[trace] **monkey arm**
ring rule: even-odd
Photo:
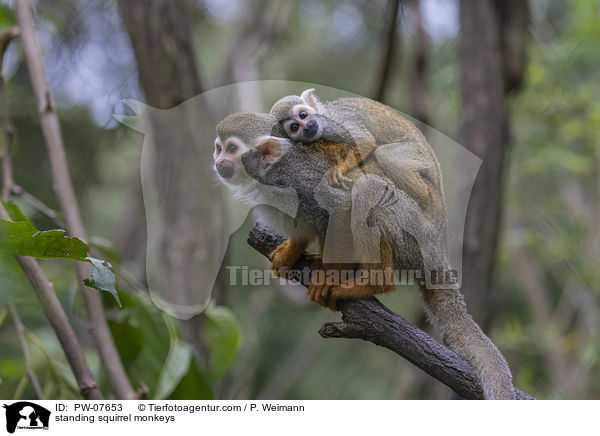
[[[377,146],[375,139],[366,129],[352,129],[342,134],[338,133],[339,137],[344,139],[344,147],[338,147],[338,153],[334,158],[334,167],[328,172],[328,181],[331,186],[339,186],[346,182],[350,182],[346,174],[350,171],[363,163]]]

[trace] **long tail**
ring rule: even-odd
[[[485,399],[515,399],[515,396],[510,369],[504,357],[493,343],[483,332],[467,311],[463,296],[459,290],[454,288],[444,289],[427,289],[423,286],[421,288],[427,313],[431,322],[443,332],[446,344],[472,365],[483,389]]]

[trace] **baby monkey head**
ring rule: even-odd
[[[323,129],[320,114],[321,104],[313,89],[307,89],[300,96],[292,95],[284,97],[277,101],[271,109],[270,114],[276,118],[284,129],[285,133],[292,141],[308,143],[314,142],[320,139]]]

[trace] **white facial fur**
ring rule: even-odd
[[[248,145],[237,137],[234,136],[226,138],[216,137],[214,144],[213,156],[215,163],[215,169],[220,179],[228,184],[235,184],[240,181],[240,175],[243,171],[242,168],[241,155],[249,149]]]

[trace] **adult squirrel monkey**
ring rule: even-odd
[[[339,159],[336,165],[329,170],[329,183],[334,187],[350,180],[345,175],[348,171],[362,163],[372,152],[383,172],[402,189],[422,204],[429,198],[432,179],[439,178],[439,170],[435,163],[434,153],[422,134],[414,125],[388,106],[367,98],[341,98],[333,101],[322,103],[317,96],[314,89],[307,89],[300,96],[292,95],[283,97],[272,106],[270,113],[277,118],[286,134],[293,141],[309,144],[322,140],[348,144],[349,149],[354,159]]]
[[[373,157],[365,159],[361,167],[348,171],[346,176],[354,182],[351,190],[334,188],[323,182],[348,148],[347,144],[322,141],[309,145],[294,144],[285,138],[277,119],[272,115],[256,113],[241,113],[228,116],[218,125],[214,151],[215,167],[220,178],[235,194],[251,205],[263,204],[268,185],[295,188],[299,201],[298,213],[295,219],[277,210],[266,209],[261,217],[273,229],[287,235],[289,239],[271,254],[275,270],[294,264],[312,239],[318,238],[322,252],[325,233],[332,232],[346,237],[338,238],[342,251],[349,248],[361,254],[379,250],[380,262],[363,265],[366,269],[385,269],[391,264],[394,268],[423,271],[433,266],[449,269],[446,252],[446,214],[440,177],[434,177],[428,182],[431,187],[427,201],[421,203],[396,186],[396,182],[384,173]],[[472,364],[482,385],[486,399],[513,399],[514,395],[509,368],[500,352],[485,335],[467,312],[463,297],[456,285],[450,284],[442,289],[431,289],[420,283],[420,288],[430,321],[442,331],[447,344]],[[310,299],[332,308],[339,299],[365,297],[393,289],[390,283],[371,285],[311,285]],[[352,209],[379,229],[380,245],[352,226],[348,216]],[[437,168],[437,161],[432,153],[431,167]],[[337,268],[339,265],[325,265],[325,268]],[[332,223],[333,230],[326,229]]]
[[[362,264],[365,270],[382,270],[392,267],[398,270],[426,271],[430,268],[450,270],[446,249],[445,207],[443,195],[434,197],[434,209],[428,201],[424,206],[399,188],[383,172],[372,158],[363,163],[366,174],[356,169],[346,174],[353,182],[352,189],[330,187],[324,180],[334,164],[333,159],[345,144],[332,144],[322,140],[312,146],[295,144],[291,147],[282,138],[265,138],[265,144],[245,153],[240,157],[248,174],[263,184],[295,189],[300,201],[296,221],[313,229],[321,244],[327,231],[345,235],[355,253],[370,253],[377,247],[380,251],[380,262],[376,264]],[[481,383],[486,399],[515,399],[510,369],[501,353],[473,320],[467,311],[463,296],[455,283],[445,283],[441,289],[432,289],[424,283],[418,283],[429,320],[442,331],[446,343],[472,364]],[[394,289],[391,283],[360,283],[351,281],[332,285],[311,283],[309,294],[311,300],[333,308],[338,300],[349,298],[364,298]],[[374,244],[373,238],[365,238],[344,218],[350,209],[358,208],[363,218],[379,229],[380,243]],[[274,256],[294,255],[280,263],[296,262],[295,251],[287,249]],[[324,268],[340,268],[340,265],[325,265]],[[328,224],[332,224],[336,229],[327,229]],[[328,213],[324,213],[324,205]]]
[[[259,147],[265,148],[274,143],[272,139],[277,137],[281,141],[278,145],[279,149],[284,149],[292,144],[289,140],[284,138],[285,134],[275,118],[269,114],[249,112],[241,112],[232,114],[223,119],[216,127],[217,136],[214,142],[213,156],[215,163],[215,170],[220,180],[234,196],[251,207],[272,204],[275,193],[266,185],[260,183],[254,178],[248,175],[241,162],[241,154]],[[287,235],[289,239],[271,254],[272,264],[272,269],[278,273],[283,267],[293,265],[317,234],[317,230],[302,222],[296,222],[293,217],[285,213],[281,209],[270,207],[254,208],[254,214],[274,231]],[[277,153],[273,148],[265,158],[269,159]],[[287,198],[283,198],[275,203],[285,202]]]

